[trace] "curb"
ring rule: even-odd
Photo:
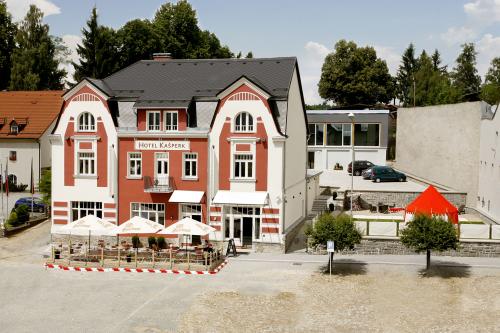
[[[46,263],[45,268],[57,269],[65,271],[90,272],[117,272],[140,273],[153,273],[168,274],[191,275],[213,275],[218,273],[223,267],[227,265],[228,261],[226,260],[213,270],[209,271],[178,270],[158,269],[134,268],[112,268],[90,267],[77,267],[58,265]]]

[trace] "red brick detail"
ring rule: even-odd
[[[103,216],[107,218],[112,218],[116,217],[116,216],[115,212],[105,212],[104,211]]]
[[[277,218],[263,218],[262,221],[264,223],[272,223],[277,224],[279,223],[279,219]]]
[[[67,220],[61,219],[54,219],[53,222],[55,224],[67,224]]]
[[[114,203],[104,203],[104,208],[109,208],[113,209],[111,208],[116,208],[116,204]]]
[[[53,213],[53,215],[58,216],[67,216],[67,211],[62,211],[54,210]]]
[[[279,209],[275,208],[263,208],[263,214],[279,214]]]
[[[212,227],[217,231],[221,231],[222,227],[219,225],[214,225],[210,226]]]
[[[210,207],[210,212],[221,212],[221,207],[213,206]]]
[[[79,142],[79,149],[92,149],[92,142]]]
[[[97,182],[97,187],[106,187],[108,183],[107,181],[108,169],[108,140],[106,131],[104,127],[104,122],[97,122],[97,135],[101,138],[97,143],[97,173],[98,177]]]
[[[249,144],[236,144],[236,151],[247,152],[251,151],[251,145]]]
[[[263,233],[279,233],[279,229],[278,228],[268,227],[263,227],[262,230]]]
[[[210,219],[212,221],[221,221],[221,216],[211,216]]]
[[[65,202],[54,201],[53,206],[56,207],[66,207],[69,205],[67,204],[69,203]]]
[[[74,142],[70,138],[74,133],[74,121],[69,121],[65,132],[64,155],[64,186],[74,186],[75,181],[74,180]]]

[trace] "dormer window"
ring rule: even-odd
[[[147,114],[147,130],[150,131],[160,131],[160,111],[148,111]]]
[[[177,131],[178,129],[178,112],[176,111],[165,111],[164,115],[165,121],[165,131]]]
[[[254,127],[253,118],[248,112],[243,112],[238,114],[235,120],[235,132],[252,132],[254,131]]]
[[[78,121],[78,130],[81,132],[94,132],[96,127],[95,126],[95,120],[94,116],[90,113],[88,112],[84,112],[79,116]]]
[[[10,128],[10,134],[12,134],[17,135],[19,132],[19,127],[18,125],[15,121],[11,123]]]

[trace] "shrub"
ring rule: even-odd
[[[339,252],[345,249],[352,249],[356,244],[360,243],[362,237],[351,218],[351,217],[344,214],[335,217],[328,213],[321,215],[310,232],[310,237],[311,235],[313,245],[321,244],[326,245],[328,240],[333,240],[335,243],[335,251]]]
[[[15,209],[19,223],[20,224],[29,221],[29,208],[27,205],[23,204],[24,205],[20,205],[16,208]]]
[[[50,206],[51,202],[51,169],[47,169],[43,171],[43,172],[39,182],[39,192],[42,193],[42,199],[46,204]]]
[[[140,239],[137,235],[136,235],[132,237],[132,242],[133,248],[139,248],[141,244]]]
[[[9,216],[8,220],[7,221],[7,226],[12,227],[14,227],[20,224],[18,218],[17,213],[14,211],[12,211]]]
[[[149,237],[148,238],[148,244],[149,248],[153,248],[154,245],[157,245],[157,242],[155,237],[151,236]]]
[[[160,249],[162,249],[166,248],[166,242],[164,237],[158,237],[157,240],[157,244]]]

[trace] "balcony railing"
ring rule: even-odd
[[[174,191],[174,183],[172,177],[168,176],[158,176],[152,177],[148,176],[144,176],[144,191],[150,193],[170,193]]]

